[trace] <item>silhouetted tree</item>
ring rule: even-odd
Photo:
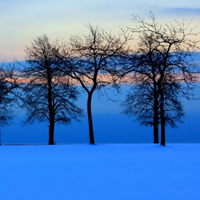
[[[159,143],[159,139],[158,134],[159,136],[158,125],[159,125],[161,121],[160,112],[160,103],[161,105],[159,94],[157,88],[157,93],[155,96],[155,91],[154,84],[150,83],[136,83],[131,89],[126,97],[125,101],[122,103],[123,109],[123,113],[126,114],[131,117],[137,117],[134,119],[139,121],[141,125],[148,126],[153,126],[154,138],[154,143]],[[178,98],[178,95],[172,90],[171,92],[169,88],[164,91],[169,91],[164,95],[165,97],[165,120],[166,124],[168,124],[172,127],[176,127],[176,121],[182,122],[181,121],[181,119],[184,115],[183,107],[181,103]]]
[[[176,22],[168,24],[161,24],[157,22],[153,14],[150,12],[150,21],[147,22],[137,16],[133,16],[133,20],[136,24],[136,26],[130,30],[136,35],[138,36],[139,44],[138,51],[132,55],[128,55],[128,60],[125,67],[124,66],[125,73],[134,73],[136,78],[140,76],[144,78],[140,80],[142,85],[146,79],[150,79],[154,87],[154,98],[158,102],[154,102],[157,107],[159,101],[159,109],[161,128],[161,144],[165,146],[165,129],[166,119],[170,120],[171,115],[166,114],[167,107],[169,102],[174,103],[172,111],[176,108],[176,112],[180,111],[180,115],[176,115],[180,117],[182,116],[180,107],[181,105],[178,99],[179,94],[189,98],[191,94],[190,90],[193,89],[193,85],[196,81],[196,74],[198,71],[197,66],[194,62],[193,57],[198,47],[197,45],[199,41],[192,38],[196,36],[192,29],[189,30],[189,25],[185,25],[185,23]],[[175,99],[172,98],[174,94]]]
[[[128,36],[125,31],[118,35],[114,35],[99,28],[98,27],[94,28],[92,26],[88,26],[90,33],[82,37],[74,36],[71,37],[69,46],[67,49],[63,49],[62,57],[63,61],[63,65],[60,69],[64,74],[68,75],[79,83],[82,87],[88,94],[87,103],[87,114],[88,118],[89,130],[90,144],[95,144],[94,137],[93,125],[92,116],[92,110],[91,106],[92,98],[94,91],[102,88],[115,82],[116,74],[116,69],[119,63],[118,60],[119,55],[121,54],[128,40]]]
[[[17,77],[16,74],[15,67],[16,66],[12,65],[1,64],[0,69],[0,126],[4,125],[8,125],[14,116],[16,100],[15,91],[18,87],[17,80],[16,82]],[[0,134],[0,138],[1,140],[1,136]],[[1,142],[0,140],[0,144],[1,146]]]
[[[17,79],[16,73],[14,65],[8,65],[2,64],[0,67],[0,123],[3,124],[8,124],[11,119],[12,119],[13,115],[12,115],[13,113],[12,108],[16,100],[14,91],[18,86],[16,79]]]
[[[32,123],[36,118],[39,122],[48,121],[49,123],[49,144],[54,144],[54,127],[56,122],[67,124],[71,123],[71,119],[77,119],[82,114],[82,110],[76,106],[74,102],[77,100],[78,93],[75,87],[69,82],[69,77],[65,76],[66,77],[60,76],[59,72],[57,69],[58,62],[56,58],[59,51],[58,45],[55,43],[51,43],[46,35],[37,38],[32,42],[32,46],[26,48],[26,55],[27,53],[26,61],[28,65],[24,67],[22,73],[26,83],[25,83],[23,87],[24,95],[23,106],[27,112],[27,119],[25,123]]]

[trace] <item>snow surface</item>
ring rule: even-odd
[[[200,144],[168,144],[165,148],[159,145],[147,144],[102,144],[93,146],[84,144],[85,145],[57,145],[53,146],[43,145],[21,146],[0,146],[0,199],[3,200],[93,200],[186,200],[200,200]]]

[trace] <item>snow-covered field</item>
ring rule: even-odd
[[[17,199],[22,200],[152,200],[200,200],[200,144],[167,144],[166,148],[159,145],[147,144],[103,144],[94,146],[93,145],[61,145],[49,146],[45,145],[21,146],[0,146],[0,200],[13,200]]]

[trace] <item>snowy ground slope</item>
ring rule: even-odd
[[[159,145],[147,144],[143,145],[137,144],[104,144],[99,145],[74,145],[36,146],[0,146],[0,200],[13,200],[17,199],[22,200],[93,200],[169,200],[195,200],[200,199],[200,144],[168,144],[165,148]]]

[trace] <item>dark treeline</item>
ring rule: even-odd
[[[76,85],[80,85],[87,94],[87,112],[90,144],[95,144],[92,115],[92,109],[91,104],[94,91],[101,91],[107,94],[106,89],[109,86],[113,87],[117,93],[121,84],[127,83],[133,85],[125,100],[122,104],[123,112],[128,115],[139,121],[141,125],[153,127],[154,143],[159,143],[159,124],[161,132],[161,144],[165,147],[165,130],[166,124],[176,128],[176,122],[180,122],[185,113],[179,97],[193,98],[195,85],[198,81],[199,67],[194,61],[194,56],[199,51],[197,35],[189,24],[181,23],[177,22],[165,24],[157,21],[152,13],[150,13],[149,21],[146,21],[137,16],[133,16],[134,25],[125,29],[121,29],[117,34],[97,27],[88,26],[89,34],[81,36],[72,36],[68,42],[59,40],[53,41],[44,35],[33,40],[30,46],[25,49],[26,55],[25,59],[26,63],[18,69],[14,66],[8,66],[2,65],[0,68],[0,121],[1,125],[9,124],[14,114],[13,105],[19,106],[22,109],[26,110],[26,119],[25,124],[32,123],[36,120],[40,122],[47,121],[49,125],[49,144],[54,144],[54,131],[55,123],[59,123],[70,124],[72,120],[80,120],[83,115],[83,110],[76,105],[76,101],[81,94]]]

